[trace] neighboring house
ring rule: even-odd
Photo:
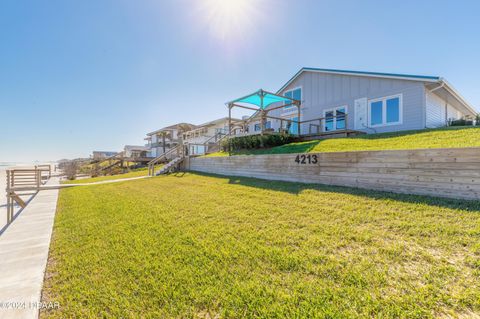
[[[187,123],[179,123],[174,125],[173,125],[148,133],[145,139],[148,144],[146,145],[148,149],[147,156],[150,157],[156,157],[160,156],[164,152],[168,152],[171,148],[175,147],[180,143],[183,132],[191,130],[197,126]]]
[[[99,160],[107,158],[118,154],[118,152],[108,151],[93,151],[92,154],[92,158],[96,160]]]
[[[185,144],[189,144],[189,155],[200,154],[204,154],[206,150],[204,144],[218,144],[219,139],[220,139],[228,134],[228,130],[229,120],[227,116],[223,118],[218,119],[196,126],[194,129],[187,132],[183,133],[183,141]],[[232,118],[232,126],[238,124],[241,120]]]
[[[148,146],[125,145],[124,150],[124,156],[128,158],[146,158],[148,154],[149,148]]]
[[[307,68],[302,68],[276,93],[302,101],[301,114],[301,121],[305,121],[320,118],[325,118],[320,126],[316,126],[319,122],[302,123],[300,129],[303,134],[340,130],[345,128],[370,133],[420,129],[446,126],[449,121],[466,117],[473,117],[477,112],[446,80],[440,77],[353,71]],[[287,107],[272,111],[269,115],[287,119],[297,120],[298,114],[296,107]],[[281,121],[276,119],[267,119],[266,126],[278,131]],[[288,128],[293,133],[298,133],[298,126],[283,121],[283,126]],[[248,131],[260,130],[259,121],[250,123]]]

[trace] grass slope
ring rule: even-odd
[[[62,183],[69,184],[90,183],[102,181],[121,179],[125,178],[138,177],[144,176],[148,175],[148,168],[142,168],[127,173],[114,175],[104,176],[74,180],[70,181],[65,181]]]
[[[397,132],[362,135],[357,137],[324,139],[305,142],[288,144],[268,149],[263,149],[234,152],[234,155],[248,155],[294,153],[317,152],[367,151],[370,150],[388,150],[411,149],[434,148],[475,147],[480,147],[480,127],[449,127],[445,128],[422,130]],[[229,154],[222,152],[208,154],[207,156],[226,156]]]
[[[188,173],[127,182],[61,190],[43,293],[44,301],[59,301],[62,308],[41,313],[43,318],[73,318],[96,317],[132,318],[246,318],[429,318],[441,316],[470,316],[480,311],[480,202],[469,202],[341,188],[239,178],[231,178]]]

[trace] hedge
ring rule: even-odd
[[[289,134],[276,134],[274,135],[253,135],[238,137],[231,138],[222,142],[222,147],[223,151],[233,150],[252,149],[266,148],[278,146],[290,143],[293,141],[293,136]]]

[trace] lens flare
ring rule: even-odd
[[[198,2],[201,19],[208,29],[210,34],[214,37],[222,41],[231,40],[237,40],[240,38],[247,37],[251,33],[260,14],[259,2],[263,0],[199,0]]]

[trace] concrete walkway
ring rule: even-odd
[[[58,195],[58,189],[40,191],[0,236],[0,318],[38,318],[44,274],[48,257],[49,248]],[[59,184],[58,177],[52,177],[47,185]]]
[[[138,177],[121,178],[117,179],[107,180],[95,182],[85,183],[66,184],[62,184],[54,185],[55,184],[48,185],[45,187],[51,188],[55,187],[60,188],[65,188],[77,186],[84,186],[95,185],[104,184],[115,183],[119,182],[136,180],[150,178],[153,176],[140,176]]]

